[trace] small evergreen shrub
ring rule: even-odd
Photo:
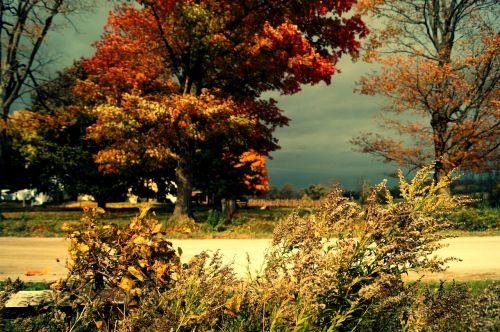
[[[217,230],[216,229],[218,225],[219,227],[221,220],[221,215],[219,211],[215,209],[209,211],[207,219],[207,222],[209,226],[211,231]]]

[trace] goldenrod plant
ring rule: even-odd
[[[464,201],[451,196],[441,189],[448,186],[453,179],[450,175],[434,183],[431,177],[431,165],[417,172],[416,176],[409,183],[400,175],[401,199],[392,197],[384,182],[374,188],[363,206],[343,196],[340,188],[335,188],[316,213],[301,217],[295,212],[276,226],[271,245],[266,254],[262,272],[237,279],[231,265],[224,264],[220,253],[202,252],[185,265],[180,263],[181,250],[174,251],[163,226],[144,210],[125,227],[96,222],[98,211],[90,211],[84,216],[80,227],[65,227],[71,242],[69,276],[53,285],[55,302],[52,311],[29,320],[21,320],[20,326],[38,324],[39,330],[94,331],[487,331],[498,330],[499,282],[494,283],[476,298],[464,284],[441,285],[437,288],[403,280],[410,271],[424,274],[446,270],[446,264],[454,258],[436,256],[435,251],[443,246],[441,230],[448,226],[439,215],[452,211]]]

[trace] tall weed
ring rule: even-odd
[[[400,174],[400,189],[403,200],[395,201],[384,182],[374,188],[363,207],[343,196],[340,188],[335,188],[316,213],[302,216],[295,212],[276,226],[271,246],[267,252],[262,273],[238,280],[231,266],[223,264],[219,253],[201,253],[182,266],[178,255],[166,239],[168,235],[164,228],[144,210],[125,227],[97,222],[92,212],[83,218],[81,228],[66,227],[71,243],[70,251],[72,259],[69,276],[55,285],[56,304],[52,318],[67,331],[149,331],[153,330],[176,331],[441,331],[477,327],[481,329],[497,326],[498,304],[498,284],[476,302],[467,289],[459,285],[424,290],[416,283],[404,283],[402,277],[411,271],[426,272],[441,271],[452,258],[440,258],[432,254],[442,246],[443,235],[439,231],[448,226],[438,216],[454,209],[463,202],[441,193],[441,189],[449,185],[451,177],[435,183],[430,180],[430,166],[418,172],[409,183]],[[60,309],[69,303],[70,310]]]

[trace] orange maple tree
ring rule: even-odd
[[[119,5],[111,13],[102,39],[96,43],[97,53],[84,64],[90,78],[79,86],[80,92],[96,100],[101,100],[101,105],[93,110],[99,121],[89,130],[92,137],[99,140],[110,140],[109,148],[101,151],[97,157],[105,169],[112,170],[117,164],[131,162],[140,155],[155,158],[171,158],[176,160],[177,201],[173,217],[178,218],[191,215],[190,199],[192,188],[193,159],[204,142],[215,142],[225,147],[224,156],[236,166],[251,153],[256,161],[279,147],[272,133],[276,127],[286,125],[288,120],[273,100],[260,99],[262,92],[273,90],[286,94],[298,93],[301,84],[329,83],[338,59],[344,54],[357,55],[360,46],[358,39],[365,36],[368,32],[359,15],[351,13],[355,0],[329,1],[243,1],[139,0],[136,5]],[[253,165],[253,171],[265,169],[265,163],[260,162]],[[262,189],[266,187],[262,179],[255,185]]]
[[[434,176],[437,181],[455,167],[467,171],[483,172],[498,168],[500,136],[499,88],[500,70],[500,39],[492,13],[498,10],[498,2],[477,0],[469,1],[426,1],[366,0],[361,3],[361,9],[372,13],[383,27],[374,32],[368,43],[367,59],[381,64],[380,70],[361,78],[358,89],[362,94],[383,96],[387,102],[383,111],[397,115],[384,118],[383,126],[393,130],[407,138],[400,141],[377,133],[367,133],[356,138],[352,141],[364,152],[375,154],[387,162],[392,162],[412,168],[418,168],[435,160]]]

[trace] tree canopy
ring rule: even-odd
[[[255,156],[265,156],[279,147],[272,133],[276,127],[286,125],[288,120],[273,100],[262,100],[261,95],[264,91],[276,90],[286,94],[298,93],[301,84],[330,83],[338,59],[345,54],[357,56],[360,45],[358,39],[364,37],[368,31],[360,17],[350,11],[355,2],[347,0],[333,2],[311,1],[137,1],[140,6],[119,4],[111,14],[103,38],[96,43],[96,54],[83,64],[90,78],[79,86],[79,92],[101,102],[94,110],[97,121],[88,134],[95,139],[108,141],[107,147],[99,152],[98,159],[104,169],[111,171],[121,164],[132,163],[141,158],[156,160],[171,159],[176,162],[176,178],[178,196],[174,217],[190,215],[190,201],[192,186],[194,161],[201,148],[221,152],[219,156],[211,156],[223,160],[242,160],[250,153]],[[214,144],[223,148],[212,149],[206,144]]]
[[[7,132],[10,113],[12,106],[22,95],[32,93],[46,76],[45,69],[52,59],[47,54],[41,55],[42,46],[49,32],[54,29],[55,25],[54,19],[59,16],[67,15],[76,11],[87,8],[90,2],[82,0],[27,0],[7,1],[1,0],[0,5],[0,187],[5,184],[12,167],[8,167],[8,161],[11,149]]]
[[[383,120],[383,126],[405,137],[399,141],[378,133],[370,133],[362,135],[353,140],[361,151],[377,155],[387,162],[392,162],[415,169],[435,160],[435,174],[436,180],[455,167],[468,171],[485,172],[497,168],[499,159],[498,149],[500,142],[499,82],[500,76],[500,41],[497,20],[500,7],[497,1],[476,0],[448,1],[440,0],[398,1],[387,0],[383,1],[364,1],[363,8],[374,15],[383,25],[372,34],[368,43],[367,59],[381,64],[380,70],[361,78],[358,89],[363,94],[384,96],[386,101],[384,109],[390,115]]]

